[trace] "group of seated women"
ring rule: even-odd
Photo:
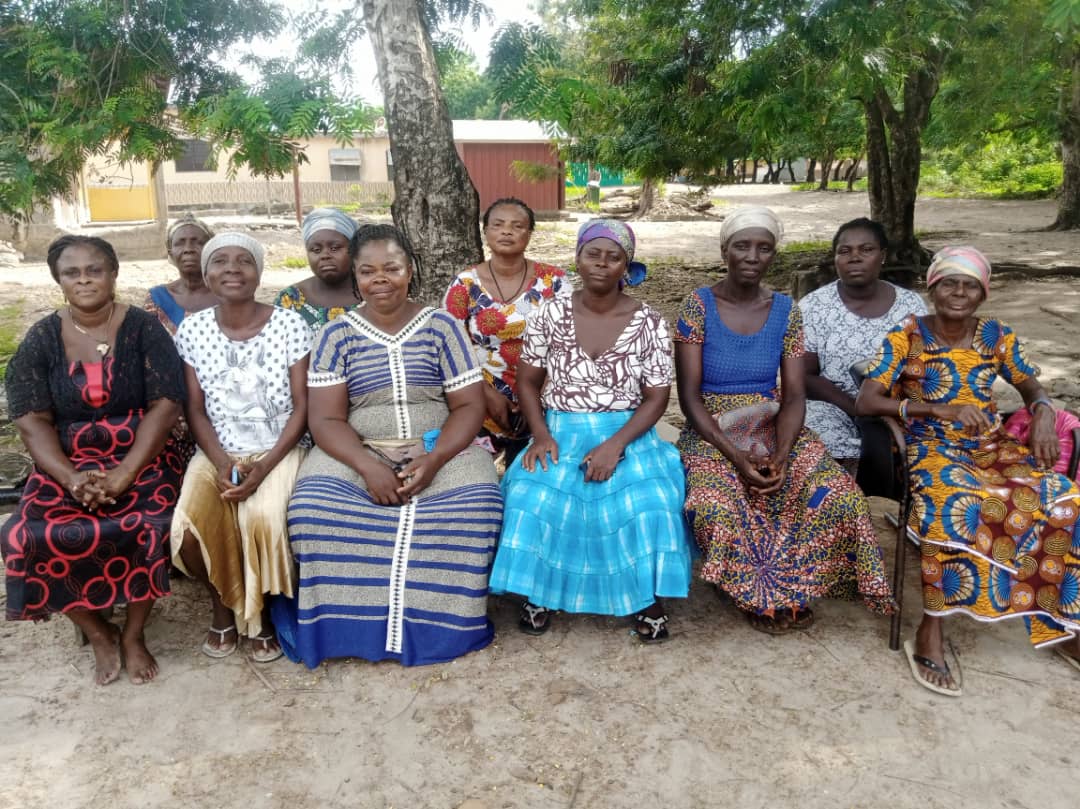
[[[938,253],[926,279],[933,316],[918,296],[880,280],[887,245],[883,228],[865,218],[842,225],[832,244],[839,280],[796,303],[763,285],[782,237],[782,223],[765,207],[739,208],[724,219],[719,243],[728,270],[719,282],[688,293],[673,331],[655,310],[626,291],[646,279],[630,226],[611,219],[588,220],[578,230],[574,286],[563,270],[525,257],[535,218],[519,199],[493,203],[482,219],[491,258],[456,275],[437,309],[416,301],[423,266],[404,233],[389,224],[360,226],[335,209],[315,209],[301,227],[313,276],[279,294],[274,307],[256,300],[265,259],[260,243],[243,233],[220,233],[188,216],[169,229],[167,245],[180,280],[150,290],[145,311],[116,301],[117,257],[106,241],[67,235],[51,245],[47,262],[67,305],[32,326],[7,369],[8,406],[36,466],[17,509],[0,530],[6,572],[8,620],[68,615],[94,649],[96,682],[153,680],[159,667],[143,640],[152,601],[169,593],[170,566],[205,585],[212,615],[200,649],[212,659],[233,655],[244,638],[255,663],[287,656],[312,668],[331,658],[393,659],[407,666],[447,661],[491,642],[487,594],[512,594],[520,600],[519,628],[540,636],[559,612],[631,616],[631,635],[649,645],[670,637],[664,599],[687,597],[693,566],[762,633],[782,634],[812,627],[817,598],[857,599],[879,614],[895,607],[866,500],[851,475],[860,455],[855,413],[898,417],[907,430],[913,499],[911,527],[922,539],[924,618],[907,653],[917,682],[942,694],[961,693],[959,670],[947,660],[941,617],[958,611],[986,621],[1023,616],[1034,644],[1051,645],[1080,668],[1080,489],[1052,468],[1059,450],[1053,409],[1011,329],[974,314],[989,292],[990,264],[974,247],[948,248]],[[1027,447],[1003,432],[989,389],[998,376],[1018,388],[1030,411]],[[674,447],[656,434],[674,382],[686,423]],[[849,368],[868,360],[867,380],[857,390]],[[123,628],[109,621],[113,605],[126,605]]]

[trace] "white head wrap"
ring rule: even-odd
[[[338,232],[347,239],[351,239],[357,228],[356,222],[346,214],[337,209],[324,207],[314,209],[308,213],[304,219],[301,227],[302,237],[305,245],[318,230],[330,230]]]
[[[236,246],[247,250],[255,260],[260,279],[264,268],[264,249],[258,241],[249,235],[237,232],[226,232],[217,235],[210,239],[204,246],[201,257],[202,274],[205,280],[210,259],[216,250],[229,246]]]
[[[723,221],[720,236],[721,247],[726,246],[731,237],[737,232],[750,228],[764,228],[772,234],[777,245],[781,241],[783,234],[783,226],[776,214],[769,208],[762,206],[745,206],[736,209],[727,215]]]

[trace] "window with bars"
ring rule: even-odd
[[[176,172],[192,172],[217,171],[217,165],[213,155],[212,145],[205,141],[194,139],[182,140],[184,147],[184,153],[174,161]]]

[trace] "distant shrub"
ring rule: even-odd
[[[1062,183],[1062,166],[1054,144],[1043,143],[1036,139],[1021,142],[1004,133],[988,136],[984,145],[940,150],[927,155],[921,168],[920,193],[928,196],[1012,199],[1040,198],[1053,195]]]

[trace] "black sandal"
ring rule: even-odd
[[[544,634],[550,628],[550,620],[551,610],[527,601],[522,604],[520,617],[518,625],[522,632],[530,635],[537,636]]]
[[[639,641],[647,644],[663,642],[669,638],[669,633],[666,625],[669,619],[666,613],[655,619],[642,613],[635,615],[636,626],[633,631]],[[645,632],[641,630],[642,625],[649,627]]]

